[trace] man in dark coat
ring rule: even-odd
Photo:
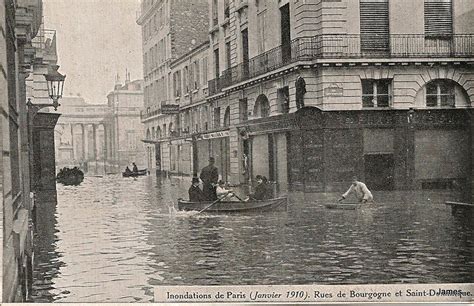
[[[192,202],[200,202],[205,201],[207,200],[205,196],[199,186],[200,182],[199,178],[195,177],[193,177],[192,182],[192,184],[188,191],[189,197],[189,201]]]
[[[254,200],[264,200],[272,198],[271,192],[269,188],[268,181],[264,176],[257,175],[256,178],[257,184],[255,188],[255,192],[254,193],[249,195],[249,199]]]
[[[209,159],[209,165],[205,167],[201,170],[200,178],[203,182],[203,192],[205,196],[208,201],[213,201],[217,200],[216,191],[215,192],[216,185],[218,181],[218,171],[217,167],[214,166],[215,160],[212,156]]]

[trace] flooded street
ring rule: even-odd
[[[225,215],[176,212],[170,205],[179,197],[187,197],[188,180],[157,178],[153,176],[125,179],[119,176],[87,177],[78,187],[58,185],[58,203],[55,217],[45,235],[36,237],[33,301],[38,302],[140,302],[153,301],[153,287],[163,285],[327,284],[370,283],[433,283],[474,282],[474,228],[470,219],[452,216],[444,201],[451,199],[448,193],[420,193],[416,195],[401,193],[374,193],[378,204],[355,211],[329,210],[323,206],[323,196],[291,194],[288,211]]]

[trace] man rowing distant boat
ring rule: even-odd
[[[373,196],[372,194],[365,184],[359,181],[358,181],[357,177],[353,177],[351,186],[350,187],[341,197],[338,202],[340,202],[344,199],[351,193],[355,193],[356,196],[359,202],[365,203],[368,202],[373,202]]]

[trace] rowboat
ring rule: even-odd
[[[361,204],[359,203],[328,203],[323,205],[329,209],[350,210],[355,210],[359,208]]]
[[[144,170],[138,170],[138,172],[122,172],[122,176],[125,177],[134,177],[147,175],[147,169],[142,169]]]
[[[271,199],[259,201],[251,200],[247,202],[237,201],[228,201],[218,202],[212,205],[210,205],[214,202],[192,202],[182,199],[178,199],[178,210],[187,211],[201,211],[208,207],[210,207],[204,211],[211,212],[217,212],[226,213],[239,212],[262,211],[274,210],[280,207],[286,207],[287,203],[287,197],[280,197]]]

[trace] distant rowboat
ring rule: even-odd
[[[144,170],[138,170],[138,172],[122,172],[122,176],[125,177],[134,177],[147,175],[147,169],[142,169]]]
[[[206,207],[210,207],[204,211],[211,212],[230,213],[239,212],[262,211],[266,211],[276,209],[280,207],[286,207],[287,203],[287,197],[281,197],[277,198],[259,201],[250,201],[246,202],[238,201],[226,201],[218,202],[210,206],[209,205],[213,202],[192,202],[181,199],[178,199],[178,209],[184,211],[203,211]]]

